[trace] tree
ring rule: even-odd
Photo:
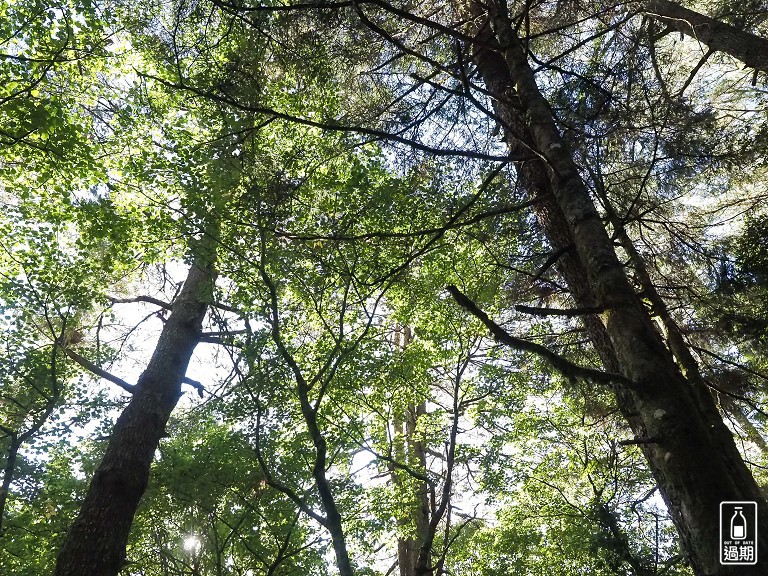
[[[585,268],[618,360],[627,381],[618,389],[620,406],[630,418],[637,440],[641,443],[688,550],[694,569],[705,574],[723,570],[719,563],[719,552],[711,546],[719,531],[716,512],[725,493],[734,493],[734,499],[759,501],[764,509],[764,499],[747,468],[736,464],[740,459],[730,433],[722,424],[711,397],[695,380],[685,378],[675,365],[624,273],[585,186],[552,118],[550,108],[538,89],[522,44],[513,29],[505,12],[489,10],[487,23],[503,51],[504,60],[535,148],[549,165],[552,192],[569,226],[575,248]],[[712,460],[715,453],[723,459],[718,464]]]
[[[171,306],[170,314],[148,366],[134,387],[131,401],[116,422],[102,462],[96,472],[79,514],[68,535],[58,556],[56,574],[98,574],[117,573],[122,566],[125,546],[136,509],[147,485],[150,466],[169,417],[181,395],[181,387],[189,360],[200,337],[203,319],[213,294],[214,270],[213,234],[207,230],[203,233],[212,235],[202,241],[181,291]]]

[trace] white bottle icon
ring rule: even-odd
[[[730,523],[731,529],[730,531],[731,539],[736,540],[741,540],[747,537],[746,531],[747,522],[741,511],[742,507],[735,507],[733,516]]]

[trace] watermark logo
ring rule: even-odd
[[[757,563],[757,502],[740,502],[729,501],[720,503],[720,565],[753,565]]]

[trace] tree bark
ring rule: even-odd
[[[3,521],[4,522],[7,498],[10,492],[10,487],[15,469],[18,453],[21,443],[16,434],[12,434],[10,438],[10,444],[6,461],[3,471],[3,478],[0,487],[0,538],[4,535]]]
[[[653,0],[644,3],[642,10],[645,15],[652,17],[678,31],[697,40],[713,50],[726,53],[741,61],[747,66],[763,72],[768,72],[768,39],[763,38],[683,7],[677,3],[666,0]]]
[[[638,439],[655,439],[641,445],[696,573],[701,575],[764,574],[768,563],[763,559],[758,566],[727,567],[719,564],[719,507],[721,500],[758,501],[759,525],[768,526],[768,510],[763,496],[740,456],[730,432],[723,423],[711,397],[703,394],[682,374],[628,279],[565,141],[558,131],[549,105],[538,89],[523,46],[510,22],[504,7],[491,2],[488,6],[473,5],[477,14],[487,10],[478,30],[491,30],[504,62],[509,85],[503,92],[506,96],[498,105],[506,110],[508,116],[522,120],[531,148],[540,155],[549,186],[560,209],[595,302],[604,312],[601,319],[622,372],[633,385],[616,387],[618,402]],[[768,536],[761,534],[757,549],[768,550]]]
[[[531,198],[538,199],[532,208],[554,254],[560,254],[554,264],[555,271],[564,279],[576,308],[593,309],[598,307],[598,303],[589,284],[587,272],[576,251],[574,241],[566,219],[551,190],[547,165],[542,158],[537,156],[516,164],[519,183]],[[513,156],[522,156],[526,153],[536,149],[520,111],[520,104],[515,92],[507,65],[500,53],[489,48],[495,41],[492,30],[486,24],[475,31],[478,42],[474,52],[474,58],[487,89],[494,98],[493,105],[497,119],[503,126],[505,140]],[[594,347],[605,369],[612,373],[621,372],[612,342],[600,318],[596,314],[582,316],[581,320]],[[620,406],[626,418],[633,418],[636,411],[631,405],[631,400],[627,398]],[[475,17],[483,21],[483,11],[475,3],[471,8]]]
[[[131,400],[116,422],[104,456],[95,474],[79,513],[67,536],[57,559],[55,576],[116,576],[123,566],[126,556],[126,547],[132,522],[148,483],[150,467],[161,438],[165,435],[165,426],[181,395],[181,385],[191,356],[200,338],[202,323],[212,298],[215,279],[213,262],[215,247],[204,240],[180,293],[174,302],[151,359],[137,383]]]

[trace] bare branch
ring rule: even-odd
[[[455,286],[450,285],[445,288],[460,305],[477,318],[487,327],[496,340],[513,348],[535,354],[548,361],[553,367],[571,380],[582,379],[603,384],[609,384],[622,383],[632,387],[631,381],[619,374],[615,374],[580,366],[540,345],[529,341],[512,336],[492,320],[471,300]]]
[[[203,384],[197,381],[185,376],[182,380],[183,383],[188,385],[194,388],[198,391],[198,395],[202,398],[204,393],[206,390]]]
[[[89,371],[103,379],[117,385],[126,391],[132,394],[134,392],[135,386],[108,372],[70,349],[65,349],[66,355],[78,364]]]
[[[112,304],[137,303],[138,302],[149,303],[154,304],[162,308],[170,311],[172,309],[172,305],[156,298],[149,296],[139,296],[132,298],[125,298],[125,299],[110,297],[109,299]]]

